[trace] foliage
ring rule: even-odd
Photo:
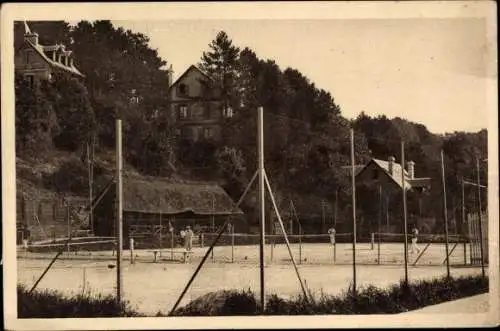
[[[45,187],[58,193],[64,194],[65,193],[71,193],[83,195],[87,194],[88,190],[88,172],[86,164],[79,159],[71,159],[66,161],[53,173],[48,176],[46,176],[42,179]]]
[[[250,290],[243,291],[227,290],[222,290],[224,291],[212,292],[207,294],[189,303],[189,304],[174,311],[173,316],[219,316],[252,315],[256,315],[260,309],[255,296]]]
[[[116,298],[111,295],[107,296],[97,295],[94,296],[89,293],[81,293],[71,297],[65,296],[58,292],[49,290],[29,292],[29,290],[22,285],[18,285],[17,290],[18,314],[18,318],[73,318],[96,317],[138,317],[142,315],[133,310],[127,302],[117,303]]]
[[[96,128],[93,108],[90,103],[89,96],[85,86],[77,79],[62,73],[56,73],[53,77],[47,88],[48,98],[52,103],[57,117],[60,130],[59,134],[54,137],[54,143],[57,148],[72,151],[83,151],[87,142],[89,142]]]
[[[53,148],[52,138],[58,134],[59,130],[53,104],[47,98],[47,92],[48,86],[44,81],[31,87],[23,77],[16,75],[15,80],[15,107],[16,143],[16,150],[20,155],[33,156],[43,153]]]
[[[274,294],[268,297],[265,315],[308,315],[331,314],[393,314],[418,309],[423,307],[487,292],[488,288],[488,278],[484,279],[480,276],[463,276],[465,277],[451,278],[443,277],[430,280],[422,280],[411,283],[407,286],[403,281],[386,289],[382,289],[371,285],[360,289],[354,297],[351,287],[340,296],[332,296],[322,293],[319,297],[307,299],[302,295],[289,299],[283,299]],[[259,305],[255,303],[255,297],[251,292],[223,291],[203,296],[174,312],[176,316],[211,316],[234,315],[253,315],[259,313]],[[210,304],[215,297],[223,299],[214,304]]]

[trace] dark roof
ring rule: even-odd
[[[159,178],[151,179],[123,178],[123,210],[131,212],[154,213],[170,214],[171,215],[188,213],[192,213],[196,215],[231,215],[242,214],[242,212],[235,204],[229,196],[219,185],[208,183],[172,183]]]
[[[209,75],[209,74],[202,70],[198,67],[194,65],[190,65],[184,72],[182,75],[177,78],[175,82],[174,81],[170,87],[170,89],[172,88],[188,74],[191,70],[195,70],[199,72],[204,75],[207,79],[212,80],[214,79]]]
[[[65,65],[56,61],[54,61],[45,53],[48,51],[59,51],[64,53],[68,55],[68,56],[72,54],[72,52],[66,50],[64,45],[57,44],[55,45],[46,46],[39,44],[36,45],[27,40],[23,40],[23,42],[33,49],[50,65],[59,69],[64,70],[81,77],[86,77],[73,65]],[[23,33],[23,38],[27,35],[36,34],[36,32],[32,32],[29,27],[25,20],[24,25],[20,29]],[[19,38],[21,37],[20,33],[15,37]]]

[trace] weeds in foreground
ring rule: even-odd
[[[310,289],[306,289],[307,299],[303,294],[287,299],[281,298],[274,294],[268,295],[266,308],[263,312],[259,301],[254,293],[249,289],[241,291],[233,290],[226,290],[208,293],[194,300],[173,312],[172,316],[215,316],[256,315],[260,314],[271,315],[310,315],[333,314],[395,314],[424,307],[430,305],[487,292],[489,280],[480,276],[465,276],[467,277],[451,278],[444,277],[431,280],[421,280],[406,285],[403,281],[387,288],[378,288],[374,286],[361,287],[354,295],[351,286],[340,295],[334,296],[326,294],[322,291],[315,296]],[[44,290],[31,293],[22,285],[18,285],[18,318],[53,318],[76,317],[137,317],[144,316],[131,307],[128,302],[117,303],[115,297],[111,295],[105,296],[93,293],[88,288],[85,292],[69,297],[55,291]],[[159,317],[166,315],[159,311],[155,316]]]

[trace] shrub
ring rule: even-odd
[[[45,290],[41,291],[35,291],[31,293],[22,285],[18,285],[17,289],[18,305],[18,318],[56,318],[101,317],[136,317],[141,315],[130,308],[128,302],[117,303],[116,298],[111,295],[107,296],[98,295],[93,296],[89,293],[68,297],[56,291]]]
[[[360,289],[355,296],[350,288],[339,296],[331,296],[322,293],[320,297],[315,299],[310,295],[311,299],[307,300],[303,295],[289,299],[283,299],[274,294],[269,296],[264,314],[269,315],[303,315],[336,314],[391,314],[404,312],[443,302],[483,293],[488,291],[488,280],[478,276],[465,276],[467,277],[451,278],[444,277],[431,280],[422,280],[406,285],[403,281],[388,288],[382,289],[371,285]],[[256,302],[255,297],[251,292],[222,291],[209,294],[195,300],[186,306],[177,310],[174,315],[179,316],[205,316],[228,315],[253,315],[259,313],[259,306]]]
[[[223,291],[211,292],[200,297],[194,300],[187,305],[176,310],[173,314],[175,316],[218,316],[241,315],[256,315],[260,309],[258,305],[254,294],[249,290],[246,291],[224,290]]]

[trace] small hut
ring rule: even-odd
[[[202,232],[210,232],[220,226],[228,219],[235,221],[240,219],[243,213],[235,204],[226,192],[218,185],[210,183],[181,183],[159,178],[144,178],[123,178],[123,198],[122,202],[124,243],[126,247],[129,238],[133,238],[138,242],[147,242],[152,246],[160,246],[167,245],[172,234],[177,234],[189,224],[196,234]],[[113,184],[95,208],[94,217],[96,235],[105,236],[114,236],[116,220],[116,188]],[[234,224],[237,229],[238,224]]]

